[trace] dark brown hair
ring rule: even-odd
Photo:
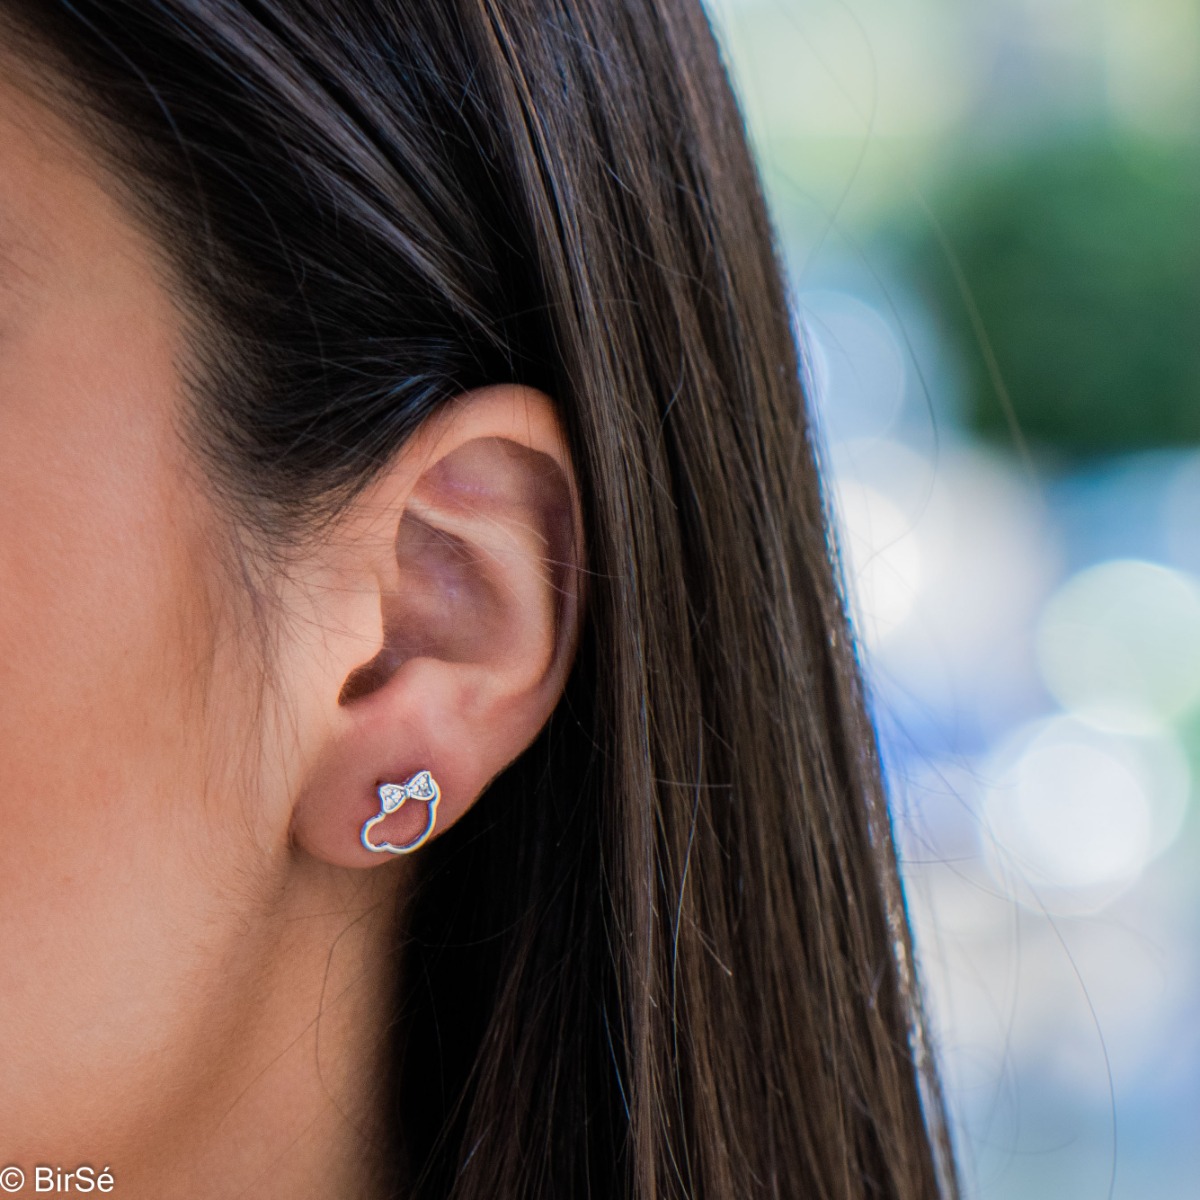
[[[666,1197],[926,1200],[955,1192],[940,1100],[923,1044],[906,924],[876,754],[839,592],[780,269],[740,118],[708,24],[694,0],[4,0],[8,23],[106,153],[139,216],[157,232],[198,329],[193,389],[201,449],[232,514],[266,544],[285,545],[340,509],[430,413],[468,387],[511,379],[542,388],[560,405],[584,495],[590,576],[587,627],[566,696],[537,742],[423,858],[421,883],[403,921],[403,993],[396,1002],[396,1186],[410,1196],[467,1198]]]

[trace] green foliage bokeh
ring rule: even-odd
[[[1003,397],[1006,392],[1022,436],[1029,442],[1075,458],[1139,448],[1200,442],[1200,158],[1195,147],[1173,148],[1099,136],[1036,146],[976,172],[958,171],[954,189],[934,202],[934,221],[908,242],[907,267],[968,371],[967,419],[984,436],[1011,442],[1012,428]],[[989,343],[1002,384],[998,386],[979,332]]]

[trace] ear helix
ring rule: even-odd
[[[422,770],[401,784],[383,783],[377,789],[380,805],[379,812],[365,822],[361,829],[360,838],[363,846],[372,853],[408,854],[418,849],[427,841],[433,830],[436,820],[436,812],[441,793],[436,781],[428,770]],[[385,840],[377,843],[370,841],[370,831],[388,816],[397,811],[411,800],[427,804],[426,823],[424,829],[413,839],[406,843],[395,844]]]

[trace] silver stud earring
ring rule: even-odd
[[[423,770],[401,784],[385,783],[377,788],[381,810],[363,824],[360,836],[363,846],[373,853],[407,854],[421,847],[432,833],[435,824],[437,806],[441,795],[439,786],[428,770]],[[410,800],[416,800],[427,804],[427,817],[424,829],[411,841],[401,844],[396,844],[386,841],[374,843],[370,840],[370,831],[387,816],[397,811]]]

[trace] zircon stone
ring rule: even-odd
[[[426,801],[432,800],[434,796],[434,788],[430,772],[426,770],[421,772],[408,781],[405,790],[410,798]]]
[[[406,797],[406,789],[398,785],[392,784],[385,784],[378,789],[383,813],[391,813],[397,810],[403,803]]]

